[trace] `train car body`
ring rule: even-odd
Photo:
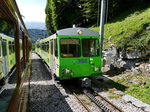
[[[99,34],[95,31],[89,30],[91,29],[81,28],[68,28],[66,29],[65,29],[57,31],[57,33],[45,39],[43,39],[37,42],[36,45],[37,46],[36,50],[47,64],[50,68],[51,69],[51,73],[57,76],[60,80],[76,78],[83,77],[91,77],[95,76],[100,75],[101,71],[102,64],[101,57],[100,53],[101,53],[100,45],[99,40]]]
[[[14,38],[8,36],[1,33],[0,34],[0,80],[5,78],[9,73],[15,65],[16,64],[15,53],[15,47]],[[22,59],[22,50],[20,50],[20,53]],[[22,41],[20,39],[20,45],[22,45]]]

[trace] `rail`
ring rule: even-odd
[[[91,88],[87,88],[89,89],[84,89],[83,91],[85,95],[86,93],[86,96],[90,98],[95,104],[105,112],[112,112],[116,111],[119,112],[123,112],[120,108],[115,105],[102,96]],[[94,95],[98,96],[101,100],[98,100]],[[92,89],[93,92],[91,92]]]

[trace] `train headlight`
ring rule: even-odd
[[[65,72],[66,74],[71,72],[70,71],[69,69],[65,69]]]
[[[100,71],[100,67],[96,67],[95,66],[94,71]]]
[[[63,69],[62,72],[62,74],[67,74],[71,72],[69,69]]]
[[[78,31],[77,29],[77,33],[80,35],[84,34],[83,33],[83,31],[79,29]]]

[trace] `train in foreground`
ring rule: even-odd
[[[42,39],[36,42],[36,51],[42,58],[50,68],[52,74],[59,78],[61,80],[76,78],[83,78],[81,79],[86,80],[90,79],[87,77],[91,77],[98,76],[101,74],[102,62],[101,51],[99,37],[99,33],[95,31],[86,28],[82,28],[78,27],[80,28],[68,28],[57,31],[54,35],[47,37],[49,38]],[[91,81],[85,81],[86,83]]]

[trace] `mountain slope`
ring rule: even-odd
[[[47,30],[33,29],[28,29],[28,32],[30,36],[33,43],[40,38],[44,38],[48,37],[48,35]]]
[[[119,17],[118,20],[118,21],[106,24],[105,27],[105,38],[106,40],[104,41],[105,43],[104,47],[107,48],[112,44],[116,46],[118,49],[122,49],[123,48],[127,50],[130,49],[147,50],[149,50],[150,42],[150,7],[148,8],[140,11],[136,11],[131,14],[130,14],[123,19],[119,19],[123,17]],[[93,28],[90,28],[97,31],[99,31],[99,28],[97,27]]]

